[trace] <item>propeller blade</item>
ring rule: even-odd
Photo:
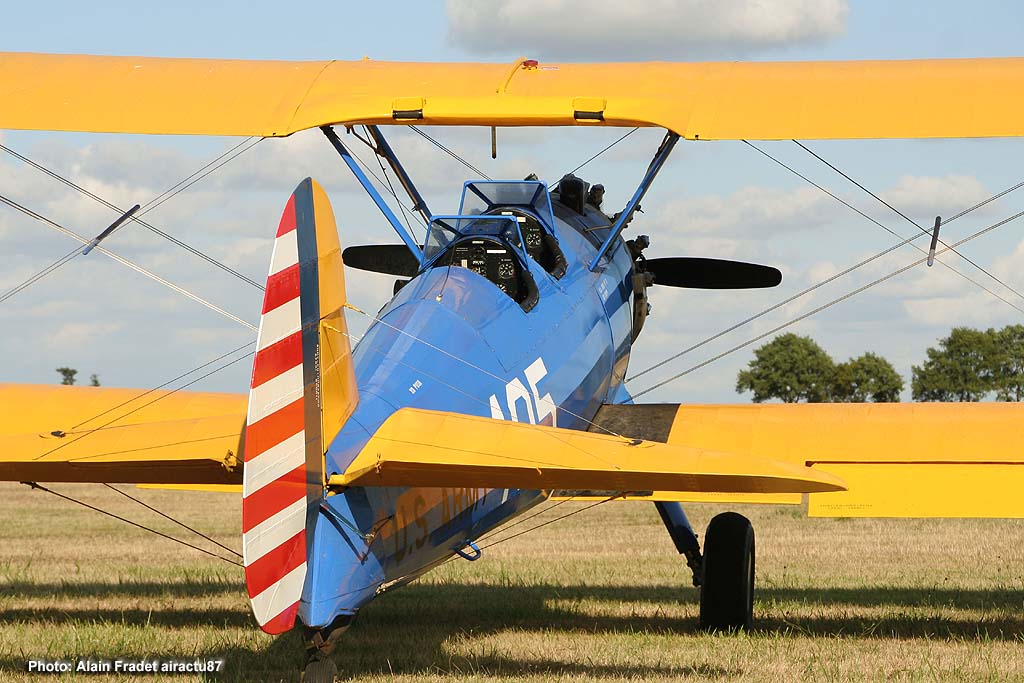
[[[670,257],[666,258],[649,259],[644,262],[644,267],[655,276],[654,284],[658,285],[684,288],[723,289],[766,288],[779,285],[782,280],[782,274],[778,269],[765,265],[709,258],[691,257]]]
[[[396,245],[370,245],[354,246],[344,249],[342,258],[345,265],[356,269],[404,277],[414,277],[419,270],[419,263],[408,247],[403,244]]]

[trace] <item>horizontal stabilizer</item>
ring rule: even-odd
[[[8,481],[86,482],[170,484],[237,484],[241,482],[241,435],[245,419],[246,395],[66,386],[2,384],[0,392],[0,480]]]
[[[1024,406],[1014,403],[959,403],[843,404],[673,405],[604,405],[594,421],[618,433],[690,447],[725,451],[748,457],[785,461],[838,475],[847,485],[847,491],[810,495],[808,509],[811,516],[851,517],[1024,517],[1024,501],[1018,493],[1024,486]]]
[[[841,480],[829,474],[782,462],[593,433],[442,412],[404,408],[387,419],[343,474],[330,476],[330,486],[402,486],[546,489],[596,489],[618,491],[665,490],[715,492],[789,493],[841,490]]]

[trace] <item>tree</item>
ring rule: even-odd
[[[831,400],[838,402],[899,402],[901,393],[904,387],[904,380],[888,360],[869,351],[861,356],[837,365]]]
[[[60,367],[55,370],[62,375],[61,385],[75,385],[75,376],[78,370],[67,367]]]
[[[995,333],[993,356],[991,362],[993,373],[993,387],[996,392],[996,399],[1000,401],[1024,401],[1024,325],[1009,325]]]
[[[940,340],[938,349],[932,347],[927,349],[927,360],[920,366],[912,367],[912,393],[915,401],[978,401],[995,388],[996,361],[1000,334],[991,329],[983,331],[965,327],[955,327],[949,336]]]
[[[753,391],[753,402],[761,402],[774,398],[790,403],[801,401],[814,402],[823,402],[829,399],[836,369],[833,359],[811,338],[788,333],[779,336],[754,351],[755,359],[749,363],[748,369],[738,373],[736,388],[738,393]]]
[[[90,386],[97,387],[101,386],[97,374],[92,374],[90,377]]]

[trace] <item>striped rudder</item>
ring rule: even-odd
[[[246,430],[242,512],[243,547],[246,582],[255,617],[264,631],[277,634],[289,630],[294,623],[306,575],[307,539],[311,537],[324,485],[324,452],[354,408],[357,398],[346,327],[341,308],[344,302],[343,268],[335,221],[325,192],[309,177],[298,186],[286,205],[277,234],[267,281],[250,392]]]

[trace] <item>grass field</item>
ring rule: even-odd
[[[808,520],[795,508],[742,506],[758,533],[756,629],[743,635],[708,635],[696,629],[697,593],[651,505],[613,501],[488,550],[479,562],[455,561],[371,604],[343,639],[336,658],[343,678],[362,681],[675,680],[698,681],[1024,681],[1024,523],[1018,521],[934,520]],[[40,680],[24,671],[29,658],[223,657],[226,665],[216,680],[263,681],[295,680],[301,663],[300,640],[292,635],[276,639],[261,634],[251,618],[240,569],[24,486],[0,483],[0,681]],[[122,489],[238,548],[239,500],[231,495]],[[107,489],[91,485],[53,485],[58,490],[172,533],[173,525]],[[700,530],[721,507],[692,505],[691,519]],[[145,677],[145,680],[201,681],[197,676]],[[536,522],[583,506],[569,502]],[[130,679],[91,675],[89,681]]]

